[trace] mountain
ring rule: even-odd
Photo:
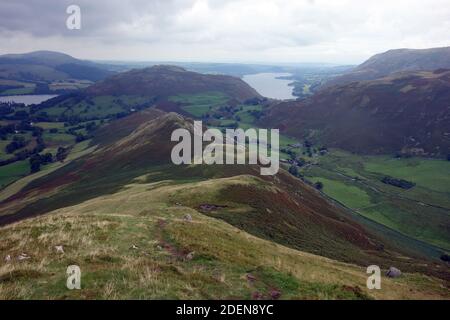
[[[261,99],[260,95],[244,81],[236,77],[221,75],[208,75],[187,71],[180,67],[161,65],[141,69],[136,69],[111,76],[80,91],[66,94],[47,101],[38,106],[36,112],[41,118],[53,121],[94,120],[116,117],[122,117],[136,111],[156,105],[164,111],[172,111],[182,114],[188,115],[185,109],[187,100],[192,102],[191,110],[230,105],[235,106],[253,98]]]
[[[113,95],[119,92],[125,95],[141,95],[165,98],[175,95],[184,94],[195,94],[207,92],[221,92],[231,97],[241,101],[260,96],[257,92],[242,80],[236,77],[221,75],[209,75],[188,71],[180,67],[165,65],[159,65],[141,69],[136,69],[113,76],[88,88],[86,92],[92,95]]]
[[[382,263],[391,256],[387,249],[399,250],[349,217],[342,209],[326,201],[311,187],[282,170],[276,177],[260,177],[258,166],[220,165],[176,166],[171,163],[170,152],[175,143],[170,141],[171,132],[180,127],[193,131],[193,121],[174,113],[168,113],[155,109],[148,109],[116,121],[100,129],[95,135],[88,153],[33,181],[0,204],[1,209],[0,224],[10,223],[27,217],[44,214],[50,211],[119,192],[127,185],[141,182],[171,185],[177,190],[170,198],[171,203],[181,202],[185,206],[209,216],[222,219],[237,227],[257,236],[295,248],[343,261],[364,264],[369,257]],[[222,185],[221,181],[232,177],[235,182]],[[200,192],[204,185],[209,185],[209,190]]]
[[[442,48],[420,49],[402,49],[390,50],[384,53],[378,54],[374,56],[348,73],[333,79],[326,83],[324,86],[341,85],[357,81],[372,80],[386,76],[392,73],[404,71],[433,71],[439,69],[450,69],[450,47],[444,47]]]
[[[67,268],[67,263],[78,264],[83,268],[83,288],[90,288],[76,292],[63,293],[87,298],[104,297],[113,292],[118,297],[142,297],[165,298],[171,297],[276,299],[317,298],[322,297],[348,299],[445,297],[444,280],[448,276],[440,265],[409,253],[357,222],[341,208],[326,200],[314,189],[282,170],[276,177],[260,177],[258,166],[174,166],[170,161],[171,131],[178,128],[192,129],[192,121],[177,114],[148,109],[114,121],[99,130],[88,148],[51,168],[10,186],[1,192],[0,234],[3,240],[0,252],[14,256],[23,253],[30,256],[29,260],[6,272],[0,271],[3,287],[1,295],[36,297],[61,297],[61,291],[52,289],[65,277],[58,270]],[[406,272],[400,285],[387,278],[383,278],[383,285],[391,290],[372,292],[365,288],[367,263],[388,268],[392,263]],[[16,290],[22,287],[21,279],[40,282],[39,290]],[[52,252],[51,248],[64,245],[64,257]],[[424,272],[434,278],[411,274],[407,272]],[[186,294],[186,285],[193,286]],[[113,279],[121,278],[123,285]],[[100,271],[103,277],[96,276]]]
[[[51,83],[55,81],[74,80],[81,80],[98,81],[114,73],[107,70],[106,66],[88,61],[80,60],[63,53],[48,51],[36,51],[31,53],[19,54],[9,54],[0,56],[0,79],[14,81],[22,81],[36,83],[44,82],[45,83]]]
[[[274,127],[280,128],[286,133],[299,138],[307,138],[319,141],[329,147],[335,147],[362,154],[390,154],[397,153],[412,154],[436,157],[446,157],[450,152],[450,70],[438,70],[433,72],[405,72],[397,73],[376,80],[355,82],[347,84],[334,86],[323,89],[307,101],[283,103],[275,106],[268,111],[261,123]]]

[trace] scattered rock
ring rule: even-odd
[[[26,260],[31,258],[28,254],[24,253],[22,253],[18,256],[18,260],[21,261]]]
[[[55,249],[57,253],[62,253],[62,254],[64,253],[64,249],[62,245],[57,245],[59,246],[55,246]]]
[[[158,244],[157,248],[159,251],[163,250],[163,247],[159,245]]]
[[[213,278],[217,281],[221,283],[224,283],[225,281],[225,274],[221,273],[215,273],[213,276]]]
[[[248,281],[252,282],[256,281],[256,277],[251,274],[248,274],[247,273],[246,278]]]
[[[186,221],[190,221],[188,222],[192,221],[192,216],[190,214],[186,214],[184,217],[185,222]]]
[[[279,299],[281,296],[281,292],[278,290],[274,290],[276,289],[272,290],[271,289],[270,294],[271,298],[275,300]]]
[[[176,204],[175,202],[176,206],[182,206],[182,204],[178,202]]]
[[[5,258],[5,262],[10,262],[11,260],[11,256],[9,255],[8,254]]]
[[[397,278],[401,276],[402,274],[400,270],[394,267],[390,267],[386,274],[387,277],[392,278]]]
[[[190,261],[191,260],[194,258],[194,252],[191,252],[186,255],[186,260]]]

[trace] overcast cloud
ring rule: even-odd
[[[395,48],[421,48],[450,46],[450,0],[210,0],[70,0],[0,0],[0,54],[41,50],[53,50],[65,52],[80,58],[91,59],[128,60],[254,62],[308,62],[359,63],[374,54]],[[78,4],[82,11],[82,30],[67,30],[65,23],[67,18],[66,9],[69,4]]]

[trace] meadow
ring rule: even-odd
[[[327,156],[317,158],[317,162],[313,165],[301,170],[307,179],[314,182],[321,181],[324,185],[323,192],[361,215],[411,237],[442,248],[444,250],[450,250],[450,236],[448,232],[448,221],[450,213],[450,172],[450,162],[443,160],[416,158],[400,159],[387,156],[360,156],[339,150],[332,150]],[[381,179],[386,176],[412,181],[416,184],[412,189],[406,190],[382,183]]]

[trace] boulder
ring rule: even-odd
[[[191,252],[186,255],[186,260],[190,261],[191,260],[194,258],[194,252]]]
[[[192,216],[190,214],[186,214],[184,217],[185,222],[186,221],[190,221],[188,222],[192,221]]]
[[[278,290],[274,290],[276,289],[272,290],[271,289],[270,294],[271,298],[275,300],[279,299],[281,295],[281,292]]]
[[[57,253],[64,253],[64,249],[62,245],[57,245],[59,246],[55,246],[55,249]]]
[[[21,253],[18,257],[19,262],[20,261],[25,260],[32,258],[27,254],[25,253]]]
[[[392,278],[397,278],[401,276],[402,274],[400,270],[394,267],[390,267],[386,274],[387,277]]]

